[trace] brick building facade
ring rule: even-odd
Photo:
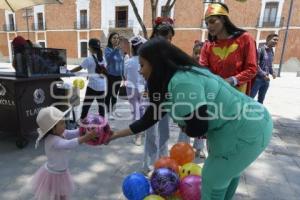
[[[104,47],[106,43],[108,35],[110,31],[117,31],[126,37],[140,33],[141,29],[128,0],[64,0],[64,4],[46,5],[37,6],[27,9],[28,21],[28,27],[26,20],[26,9],[20,10],[14,13],[8,11],[0,10],[0,30],[0,61],[10,61],[12,56],[11,46],[11,42],[15,36],[20,35],[46,47],[55,48],[63,48],[67,49],[68,63],[78,63],[78,59],[84,58],[87,54],[87,43],[89,39],[95,37],[100,39]],[[265,41],[266,36],[270,33],[277,33],[280,37],[280,41],[275,50],[275,63],[279,63],[285,34],[290,4],[291,0],[247,0],[244,4],[233,0],[220,0],[228,5],[230,12],[230,18],[234,24],[250,32],[259,45]],[[171,12],[171,17],[175,18],[175,32],[174,43],[190,54],[195,39],[203,41],[207,38],[207,32],[203,19],[204,12],[207,4],[202,0],[178,0]],[[300,54],[300,1],[296,0],[294,3],[288,37],[283,62],[292,60],[299,64]],[[151,31],[151,9],[150,0],[135,0],[139,12],[150,34]],[[161,15],[161,7],[165,4],[166,0],[159,0],[157,14]]]

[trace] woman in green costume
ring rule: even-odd
[[[273,126],[272,120],[268,112],[265,107],[232,87],[225,81],[221,78],[211,73],[209,70],[202,67],[189,56],[180,49],[161,38],[157,38],[149,41],[142,46],[139,52],[141,69],[140,73],[144,76],[148,84],[150,100],[152,104],[146,111],[145,115],[139,120],[134,122],[126,129],[114,132],[110,140],[135,134],[145,130],[159,120],[164,114],[168,112],[174,121],[191,137],[199,137],[206,135],[209,147],[209,153],[204,165],[202,173],[202,200],[215,200],[232,199],[238,185],[241,173],[253,162],[254,162],[267,146],[271,139]]]

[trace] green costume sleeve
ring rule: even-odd
[[[188,115],[193,113],[196,109],[203,105],[207,104],[203,87],[199,81],[194,83],[190,81],[186,81],[184,82],[180,82],[176,84],[171,84],[169,88],[169,91],[172,97],[171,100],[172,103],[171,114],[172,117],[175,122],[179,123],[179,125],[184,125],[184,121],[183,123],[184,118],[182,117],[188,116]]]

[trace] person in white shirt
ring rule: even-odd
[[[105,117],[105,100],[106,78],[105,74],[107,74],[100,44],[100,40],[93,38],[89,40],[89,46],[90,56],[85,59],[79,66],[71,70],[71,72],[77,72],[83,69],[87,69],[88,73],[88,83],[84,100],[80,120],[84,119],[87,115],[90,107],[95,98],[98,104],[98,111],[101,116]]]
[[[31,183],[32,189],[35,195],[35,199],[40,200],[66,200],[70,198],[74,189],[74,185],[68,168],[69,150],[96,137],[96,132],[92,130],[79,138],[79,130],[65,130],[65,124],[64,117],[68,110],[64,113],[55,107],[51,106],[50,107],[42,108],[38,114],[36,121],[39,127],[37,131],[39,135],[35,147],[37,148],[40,141],[45,140],[45,153],[47,158],[47,162],[39,168],[39,169],[34,175]]]
[[[140,66],[138,56],[138,51],[139,47],[147,40],[139,36],[135,36],[130,39],[132,57],[130,58],[125,61],[124,71],[124,75],[126,80],[126,88],[128,100],[131,105],[132,108],[133,120],[137,120],[140,119],[140,118],[143,113],[143,108],[141,105],[142,95],[145,91],[145,81],[143,77],[139,74]],[[139,146],[141,145],[141,134],[136,134],[134,143]]]

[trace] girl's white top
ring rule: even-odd
[[[89,57],[85,58],[81,64],[80,65],[82,68],[87,69],[89,75],[88,76],[88,87],[96,91],[105,91],[106,87],[106,78],[102,75],[95,73],[96,68],[96,64],[94,59],[91,54]],[[106,64],[103,57],[103,61],[102,62],[98,62],[100,66],[101,65],[104,65],[106,68]],[[95,54],[94,57],[95,55],[97,59],[97,57]]]
[[[64,134],[64,138],[55,135],[49,134],[45,139],[45,153],[48,160],[47,161],[46,166],[49,171],[56,172],[60,172],[66,170],[68,167],[69,156],[68,155],[71,149],[72,149],[78,146],[79,144],[78,138],[79,134],[79,129],[75,129],[77,130],[65,130]]]
[[[139,63],[138,56],[133,56],[125,62],[125,66],[124,73],[127,83],[126,87],[133,88],[137,88],[140,93],[144,91],[145,87],[145,81],[141,74],[139,73],[140,69],[140,65]]]

